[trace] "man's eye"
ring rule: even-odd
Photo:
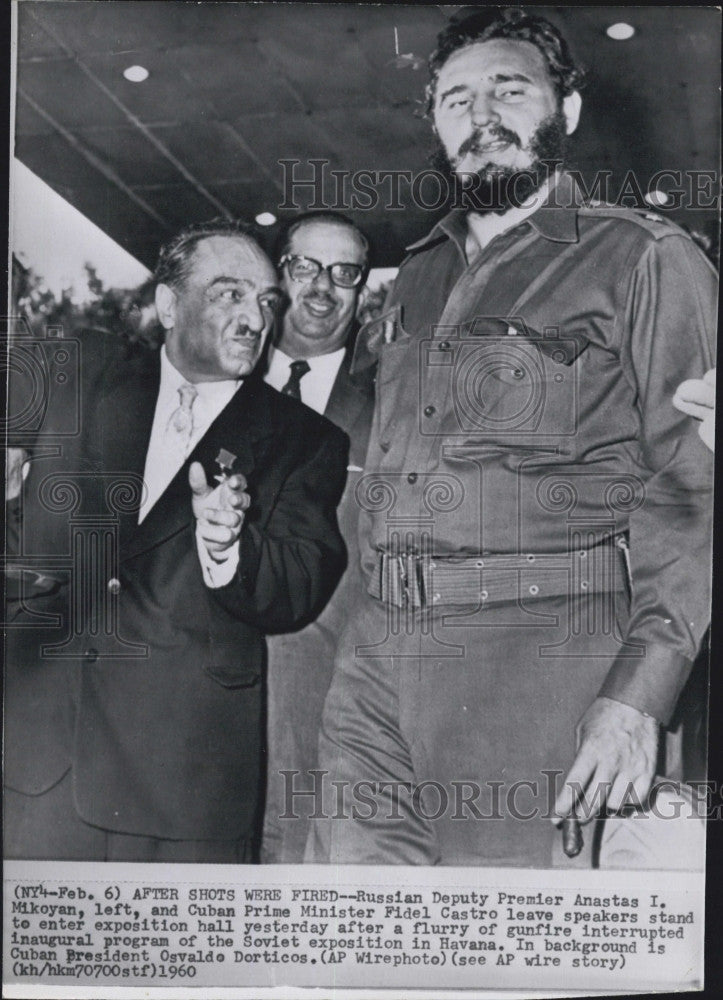
[[[237,288],[228,288],[221,290],[218,297],[223,301],[237,303],[243,300],[243,295]]]
[[[451,111],[457,111],[462,110],[470,104],[470,98],[466,97],[464,98],[458,98],[448,102],[447,108]]]
[[[522,89],[516,88],[518,89],[506,89],[498,92],[498,99],[504,100],[524,97],[525,91]]]

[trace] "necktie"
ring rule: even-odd
[[[181,405],[171,414],[167,427],[167,437],[169,446],[175,456],[180,456],[184,461],[189,452],[194,423],[192,410],[193,404],[198,394],[197,388],[189,383],[183,383],[178,390]]]
[[[302,377],[310,371],[310,366],[306,360],[297,360],[290,363],[290,376],[288,382],[282,387],[281,392],[301,401],[300,383]]]

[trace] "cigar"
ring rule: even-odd
[[[582,850],[584,844],[581,825],[574,813],[564,819],[561,826],[563,849],[566,856],[572,858],[576,857]]]

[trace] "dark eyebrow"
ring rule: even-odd
[[[447,97],[457,93],[465,91],[469,89],[466,85],[456,85],[441,93],[439,100],[441,104]]]
[[[253,284],[247,279],[242,279],[232,276],[218,276],[209,284],[209,288],[213,287],[218,284]]]
[[[493,83],[520,82],[530,84],[534,83],[531,79],[525,75],[520,73],[505,74],[498,73],[490,78]],[[463,84],[458,84],[443,92],[440,96],[439,100],[440,104],[448,97],[457,93],[467,91],[469,87]]]
[[[512,82],[519,82],[530,83],[534,82],[528,77],[520,73],[514,73],[512,74],[496,74],[493,79],[493,82],[497,83]]]

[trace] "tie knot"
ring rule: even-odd
[[[198,394],[198,390],[196,386],[189,383],[183,383],[178,389],[180,400],[180,405],[183,410],[190,411]]]
[[[290,370],[293,376],[297,379],[301,379],[304,375],[310,371],[310,366],[306,360],[297,360],[290,363]]]

